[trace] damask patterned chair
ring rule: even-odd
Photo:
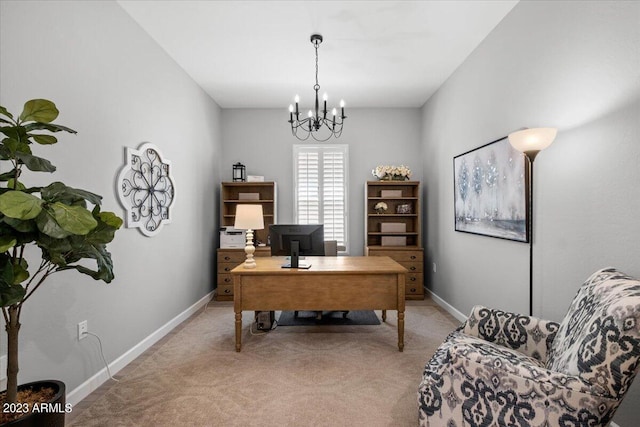
[[[596,272],[581,286],[564,319],[560,324],[531,317],[476,306],[462,326],[448,336],[427,364],[418,391],[419,425],[436,427],[489,426],[590,426],[606,426],[611,420],[638,371],[640,362],[640,282],[608,267]]]

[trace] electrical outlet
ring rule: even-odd
[[[78,340],[80,340],[88,336],[88,325],[87,320],[85,320],[78,323]]]
[[[436,264],[437,263],[433,262],[433,272],[436,273],[437,267],[436,269]]]

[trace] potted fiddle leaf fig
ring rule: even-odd
[[[56,132],[77,133],[73,129],[53,123],[59,113],[54,103],[44,99],[34,99],[25,103],[22,113],[16,117],[0,105],[0,240],[0,305],[7,330],[7,389],[0,401],[8,417],[1,421],[14,423],[13,419],[52,415],[45,412],[53,412],[64,424],[65,400],[64,384],[58,381],[28,384],[32,391],[24,390],[25,386],[18,386],[18,341],[21,315],[26,304],[51,275],[68,270],[73,270],[109,284],[114,278],[111,256],[106,247],[123,221],[115,213],[101,211],[101,196],[88,191],[71,187],[61,182],[54,182],[44,186],[30,186],[23,172],[55,172],[55,166],[45,158],[37,156],[31,151],[39,145],[51,145],[57,143]],[[20,403],[19,394],[34,394],[45,388],[52,388],[58,399],[58,411],[36,411],[23,415],[36,404]],[[31,419],[32,425],[51,425],[44,421]]]

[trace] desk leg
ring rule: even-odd
[[[241,350],[241,344],[242,322],[242,313],[241,311],[239,312],[235,312],[235,342],[236,352],[240,352]]]
[[[387,315],[386,310],[382,310],[382,321],[385,322],[386,322],[386,318],[387,316],[386,317],[386,313]]]
[[[405,315],[404,311],[398,311],[398,348],[400,352],[402,352],[404,347],[404,319]]]

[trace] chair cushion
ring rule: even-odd
[[[592,384],[600,393],[615,397],[623,395],[633,380],[638,370],[640,357],[640,281],[631,278],[612,268],[596,271],[580,288],[559,328],[550,350],[546,366],[550,370],[578,376]]]

